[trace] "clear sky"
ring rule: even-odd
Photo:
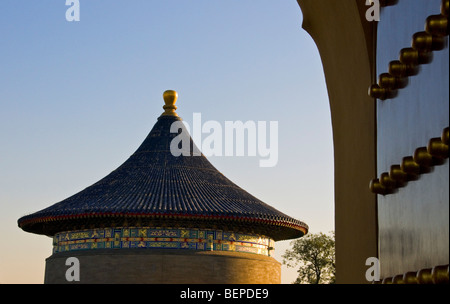
[[[45,259],[51,255],[52,241],[48,237],[26,233],[17,227],[17,219],[21,216],[43,209],[76,193],[104,177],[124,162],[139,147],[163,110],[162,92],[170,88],[179,93],[177,113],[188,123],[192,122],[194,113],[201,113],[203,121],[278,121],[278,162],[275,167],[260,168],[259,157],[209,157],[219,171],[250,193],[279,210],[308,224],[312,233],[334,231],[334,172],[331,121],[327,92],[319,54],[311,37],[301,28],[302,14],[296,0],[228,0],[80,0],[80,22],[67,22],[65,0],[1,0],[0,5],[0,228],[2,235],[0,246],[0,283],[43,283]],[[282,267],[282,283],[291,283],[296,277],[296,271]],[[289,241],[276,242],[276,259],[281,261],[281,256],[289,246]]]

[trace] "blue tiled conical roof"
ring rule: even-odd
[[[234,184],[221,173],[203,156],[173,156],[170,150],[170,141],[179,134],[170,133],[170,127],[173,122],[181,120],[178,116],[162,115],[137,151],[118,168],[96,183],[76,194],[47,208],[19,219],[18,224],[24,231],[51,236],[58,232],[89,228],[128,226],[163,227],[184,227],[220,229],[231,231],[256,233],[272,237],[275,241],[300,237],[307,233],[308,226],[304,223],[288,216],[261,201]]]

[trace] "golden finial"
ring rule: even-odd
[[[178,114],[174,111],[178,108],[175,105],[176,102],[178,97],[178,93],[176,91],[172,90],[168,90],[163,93],[163,96],[165,104],[162,108],[166,111],[160,116],[178,116]]]

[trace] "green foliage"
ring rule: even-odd
[[[329,235],[321,233],[315,234],[309,234],[299,239],[297,239],[291,242],[292,249],[286,251],[283,256],[283,263],[289,267],[299,267],[298,272],[298,276],[294,284],[300,284],[304,283],[311,284],[331,284],[335,283],[335,236],[333,231]]]

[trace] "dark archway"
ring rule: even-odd
[[[365,274],[367,267],[364,263],[368,257],[377,257],[377,213],[376,196],[368,191],[368,181],[376,172],[376,137],[375,104],[372,98],[368,96],[367,89],[373,79],[375,46],[374,41],[375,23],[366,21],[364,16],[367,9],[364,1],[347,0],[343,1],[325,0],[318,1],[310,0],[298,0],[304,16],[303,27],[313,38],[321,55],[329,97],[332,121],[334,148],[335,176],[335,221],[336,243],[336,275],[337,283],[366,283]]]

